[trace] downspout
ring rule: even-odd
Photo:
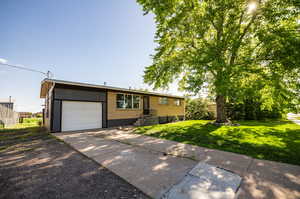
[[[47,106],[48,110],[48,115],[50,122],[50,132],[52,131],[53,121],[53,116],[52,118],[53,112],[53,92],[52,94],[55,84],[55,82],[53,82],[53,84],[49,90],[47,94],[48,96],[48,108]],[[51,98],[49,98],[49,93],[51,93]],[[51,103],[51,107],[50,105]]]
[[[52,92],[54,88],[55,84],[55,82],[53,82],[53,84],[49,90],[48,94],[49,93]]]

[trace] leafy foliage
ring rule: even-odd
[[[216,107],[210,101],[203,99],[199,98],[197,99],[190,99],[186,100],[185,113],[185,115],[186,119],[191,120],[210,119],[214,119],[215,117],[215,112],[213,109]],[[210,108],[211,107],[213,108]]]
[[[300,87],[299,83],[300,75],[300,51],[299,20],[300,6],[298,1],[294,0],[211,0],[137,0],[143,7],[145,14],[150,12],[154,14],[157,27],[155,38],[158,45],[153,56],[153,64],[145,68],[144,81],[156,87],[166,87],[176,79],[180,79],[180,85],[182,89],[198,93],[207,83],[213,95],[222,97],[218,104],[235,101],[239,102],[244,101],[246,96],[252,95],[258,98],[263,109],[270,109],[277,103],[276,107],[287,108],[294,108],[299,101]],[[225,106],[218,106],[222,110]],[[220,111],[218,116],[224,112]]]
[[[250,99],[246,100],[242,103],[238,103],[226,104],[226,110],[228,117],[232,120],[255,120],[276,119],[280,119],[284,117],[286,117],[286,112],[285,112],[278,107],[275,106],[271,107],[271,110],[262,109],[261,103],[254,100],[248,100]]]
[[[36,117],[38,118],[25,118],[23,119],[23,123],[39,123],[37,122],[42,121],[42,118]]]

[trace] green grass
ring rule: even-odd
[[[10,126],[3,128],[1,125],[0,130],[1,133],[1,130],[10,129],[10,130],[15,129],[21,129],[26,128],[39,127],[39,122],[42,122],[42,118],[24,118],[23,121],[23,123],[19,123],[12,126]]]
[[[18,147],[18,144],[24,144],[27,142],[31,142],[34,140],[46,139],[53,138],[53,136],[49,133],[42,127],[40,127],[36,125],[37,126],[29,127],[24,127],[24,125],[21,129],[20,127],[16,128],[12,128],[0,129],[0,152],[1,152],[9,148],[14,146]]]
[[[300,117],[296,117],[297,120],[300,120]]]
[[[180,122],[141,127],[136,128],[135,132],[137,133],[174,141],[216,149],[243,154],[256,158],[276,161],[300,165],[300,125],[297,125],[289,121],[267,121],[263,122],[257,121],[239,121],[240,126],[226,126],[218,127],[211,124],[206,120],[192,120]]]
[[[23,143],[30,140],[35,139],[47,139],[50,135],[50,134],[46,132],[44,128],[40,127],[39,122],[43,120],[40,118],[24,118],[23,123],[19,123],[15,125],[4,128],[0,128],[0,152],[6,149],[19,143]]]
[[[37,122],[42,121],[42,118],[24,118],[23,121],[23,123],[39,123]]]

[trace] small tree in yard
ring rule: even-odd
[[[188,99],[186,100],[185,111],[185,115],[186,119],[191,120],[210,119],[214,119],[215,115],[214,111],[210,110],[210,106],[214,106],[209,100],[200,98],[196,98],[198,99]]]
[[[153,13],[157,27],[155,39],[158,45],[153,56],[153,64],[145,68],[144,81],[156,88],[165,87],[178,78],[181,88],[198,94],[204,85],[208,85],[211,93],[215,96],[217,107],[217,123],[224,123],[228,121],[225,110],[226,101],[242,98],[245,93],[244,88],[256,90],[263,96],[266,89],[269,97],[277,98],[285,103],[295,96],[299,96],[300,58],[299,16],[300,10],[298,1],[288,0],[170,0],[136,0],[142,6],[145,13]],[[251,82],[251,78],[254,81],[259,80],[261,84],[257,87],[247,87],[247,82]]]

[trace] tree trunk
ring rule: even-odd
[[[217,116],[216,123],[226,123],[227,121],[227,119],[225,109],[225,99],[223,95],[217,95],[216,99],[217,109]]]

